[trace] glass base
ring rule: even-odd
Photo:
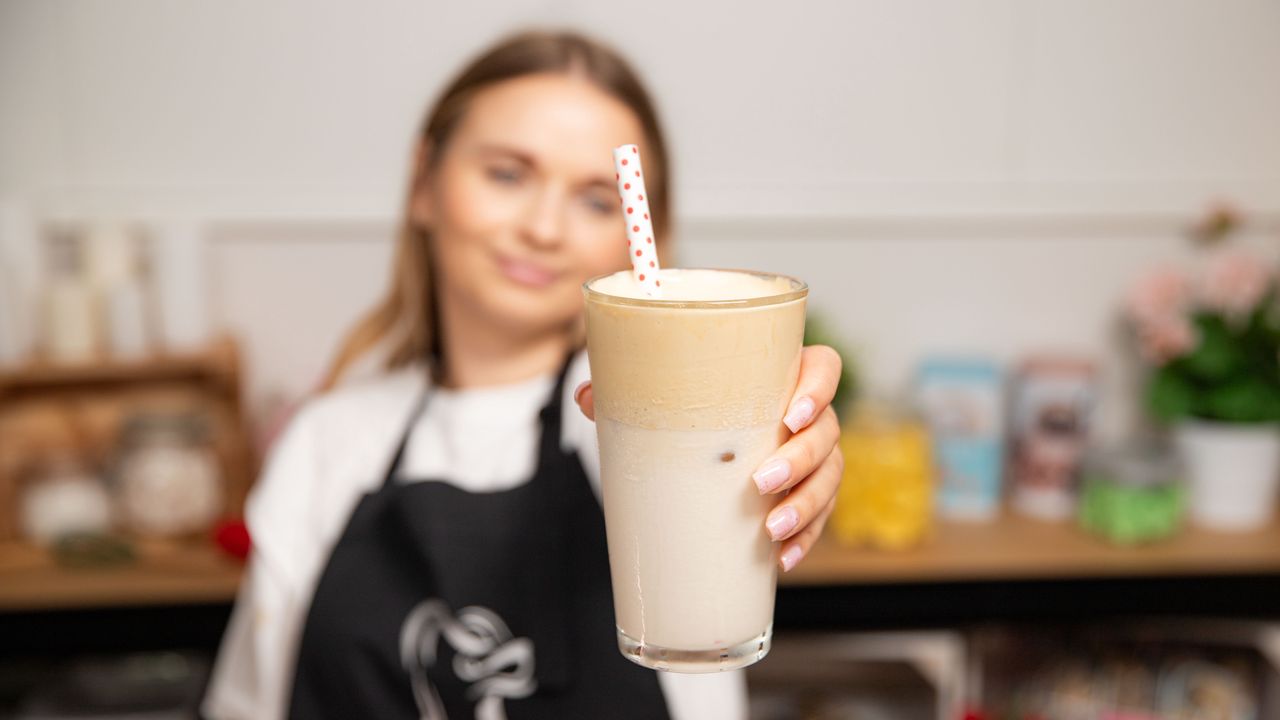
[[[632,638],[618,628],[617,633],[619,650],[626,658],[637,664],[651,669],[681,673],[714,673],[746,667],[764,658],[771,648],[772,625],[758,636],[734,645],[700,650],[666,648]]]

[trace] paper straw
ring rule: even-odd
[[[628,241],[628,255],[632,263],[634,277],[649,297],[661,297],[660,269],[654,242],[654,233],[638,148],[634,143],[614,148],[613,153],[616,175]]]

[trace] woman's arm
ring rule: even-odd
[[[246,508],[246,519],[254,545],[228,628],[225,633],[202,709],[203,714],[212,720],[274,720],[285,717],[296,657],[296,650],[305,608],[300,569],[306,565],[302,555],[306,547],[306,485],[314,486],[317,479],[316,451],[305,411],[295,418],[272,452],[267,468],[251,493]]]
[[[295,646],[296,618],[301,611],[281,583],[279,577],[266,568],[259,557],[250,560],[231,618],[224,636],[202,709],[203,715],[213,720],[271,720],[285,717],[289,679],[284,668],[293,668],[294,659],[288,650]]]

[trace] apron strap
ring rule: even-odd
[[[553,434],[555,441],[559,442],[559,431],[561,423],[564,388],[569,368],[576,352],[571,351],[563,362],[558,372],[551,395],[546,405],[541,409],[540,416],[544,430],[544,435]],[[548,433],[547,430],[554,430],[554,433]]]
[[[383,476],[382,486],[386,487],[392,485],[401,465],[409,437],[418,417],[422,414],[434,389],[434,385],[428,378],[427,385],[419,395],[412,408],[405,423],[392,458]]]

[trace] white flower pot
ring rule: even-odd
[[[1190,521],[1202,527],[1219,530],[1238,531],[1255,529],[1267,524],[1275,512],[1280,481],[1280,426],[1224,423],[1197,420],[1182,423],[1175,430],[1176,443],[1186,465],[1188,486],[1188,510]]]

